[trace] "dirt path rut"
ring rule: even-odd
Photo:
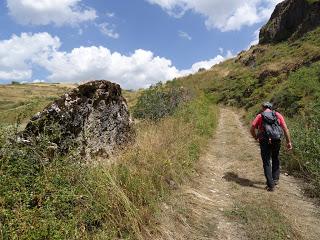
[[[265,190],[265,180],[263,175],[259,149],[255,141],[251,139],[246,128],[242,125],[238,115],[232,110],[225,108],[221,108],[219,121],[214,138],[211,141],[205,154],[201,157],[196,176],[192,181],[180,188],[169,202],[164,204],[159,219],[158,234],[157,239],[197,239],[201,240],[214,239],[249,239],[248,234],[242,224],[229,217],[227,213],[244,201],[266,201],[277,207],[280,213],[296,234],[287,236],[288,239],[320,239],[320,220],[317,207],[308,199],[304,197],[301,191],[299,181],[289,176],[282,175],[280,184],[276,191],[271,193]]]

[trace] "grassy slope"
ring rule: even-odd
[[[76,87],[76,84],[50,84],[42,83],[40,84],[22,84],[0,85],[0,116],[1,114],[0,124],[7,124],[11,125],[16,123],[18,119],[23,123],[27,121],[31,116],[37,112],[42,110],[46,105],[50,103],[59,96],[60,96],[70,89]],[[140,93],[139,91],[135,92],[123,90],[123,94],[127,101],[129,108],[132,108],[136,103],[136,101]]]
[[[314,179],[318,175],[314,157],[319,148],[315,139],[320,139],[315,127],[319,121],[312,122],[311,116],[318,116],[316,111],[319,98],[319,63],[315,60],[320,54],[319,29],[293,43],[283,43],[276,45],[257,46],[242,54],[241,59],[233,59],[216,66],[211,70],[168,82],[167,86],[183,86],[191,91],[196,98],[190,103],[181,108],[174,116],[166,118],[157,123],[142,122],[137,125],[137,142],[117,159],[118,164],[107,167],[99,164],[95,166],[80,166],[68,158],[58,156],[53,160],[48,162],[45,155],[37,154],[45,149],[45,145],[35,149],[23,150],[16,146],[5,146],[6,152],[1,159],[0,231],[3,237],[11,238],[18,235],[22,238],[89,238],[140,238],[144,227],[152,222],[152,216],[157,208],[157,203],[163,199],[174,185],[182,181],[192,170],[193,165],[215,126],[216,110],[212,100],[202,94],[203,90],[218,99],[223,103],[247,108],[249,120],[257,111],[261,101],[273,99],[287,116],[291,116],[290,123],[296,147],[294,154],[287,165],[295,169],[307,171],[307,175]],[[254,54],[256,60],[247,67],[243,64]],[[308,165],[301,157],[306,147],[308,151]],[[129,105],[135,105],[136,97],[126,92],[129,96]],[[311,136],[315,136],[309,142],[301,136]],[[318,183],[315,179],[314,186]]]
[[[199,94],[194,100],[179,108],[174,115],[163,119],[155,123],[147,121],[141,121],[135,126],[137,134],[136,142],[114,160],[117,164],[105,164],[103,161],[94,165],[78,164],[82,161],[72,156],[53,156],[49,154],[50,148],[47,144],[48,136],[44,136],[37,146],[22,146],[18,144],[6,143],[5,138],[9,135],[13,136],[14,132],[10,131],[10,127],[0,128],[0,236],[4,239],[45,239],[114,239],[118,237],[128,239],[138,239],[142,237],[146,225],[150,227],[159,202],[170,193],[171,189],[184,180],[192,173],[193,165],[198,158],[201,151],[212,134],[217,118],[217,110],[214,104],[214,99],[207,95]],[[18,113],[23,113],[27,110],[26,118],[39,110],[53,98],[66,90],[54,85],[10,85],[2,87],[3,101],[2,105],[3,111],[7,113],[4,123],[13,124]],[[134,106],[140,93],[124,91],[124,95],[128,100],[129,107]],[[25,107],[35,99],[42,104],[37,104],[35,108],[29,109]],[[21,109],[16,107],[15,102],[23,102]],[[30,95],[21,95],[27,91]]]
[[[248,124],[259,111],[261,103],[265,101],[273,101],[277,109],[285,115],[292,135],[294,149],[292,153],[282,152],[282,163],[286,169],[306,178],[309,183],[306,189],[311,196],[320,197],[320,94],[320,27],[294,42],[284,42],[273,45],[254,46],[250,50],[243,52],[235,58],[226,61],[214,67],[208,71],[195,74],[168,83],[169,85],[184,86],[193,88],[198,92],[204,91],[213,95],[218,98],[220,103],[246,109],[245,119]],[[269,204],[263,206],[263,202],[259,198],[255,202],[239,202],[237,206],[227,214],[233,219],[238,220],[242,223],[250,239],[280,239],[292,230],[277,207]]]
[[[209,71],[198,73],[178,80],[169,84],[189,86],[197,85],[199,89],[216,95],[221,103],[238,107],[245,108],[247,112],[246,120],[249,122],[258,112],[263,101],[272,101],[275,105],[276,109],[281,112],[286,116],[292,134],[293,142],[295,148],[292,154],[282,153],[283,163],[288,169],[306,177],[311,182],[310,187],[310,193],[315,196],[320,196],[320,169],[319,165],[320,147],[320,37],[320,28],[317,29],[305,35],[304,37],[293,42],[284,42],[273,45],[258,45],[245,52],[240,53],[237,57],[215,66]]]
[[[62,95],[64,93],[69,89],[74,87],[76,85],[66,84],[39,84],[24,84],[4,85],[0,85],[0,113],[1,115],[0,124],[14,124],[19,116],[21,121],[25,121],[31,117],[35,113],[41,110],[48,104],[58,96]]]

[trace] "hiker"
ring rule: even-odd
[[[279,181],[280,174],[280,170],[279,153],[281,145],[281,138],[284,132],[286,140],[288,150],[292,150],[292,145],[288,128],[287,129],[286,123],[283,116],[279,113],[272,110],[273,105],[269,102],[262,103],[262,112],[257,115],[252,124],[250,132],[254,139],[255,139],[259,142],[261,151],[261,156],[263,163],[264,173],[267,181],[267,185],[266,189],[269,191],[274,191],[275,185],[278,185]],[[272,160],[272,165],[270,164],[270,157]],[[258,129],[258,133],[256,133],[256,129]]]

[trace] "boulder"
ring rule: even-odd
[[[312,30],[320,25],[320,1],[300,0],[285,0],[277,5],[270,19],[266,25],[261,28],[259,36],[259,44],[276,43],[286,40],[290,39],[295,39],[300,37],[307,32]]]
[[[130,125],[131,121],[126,101],[121,94],[121,89],[119,85],[103,80],[99,80],[86,83],[66,93],[43,110],[32,117],[22,134],[23,139],[28,139],[35,143],[43,135],[48,136],[51,145],[55,145],[59,152],[67,153],[70,149],[80,154],[84,158],[89,160],[97,156],[109,157],[114,151],[114,150],[124,145],[130,138]]]

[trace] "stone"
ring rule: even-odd
[[[259,44],[277,43],[283,41],[290,39],[296,39],[304,35],[305,33],[314,29],[320,25],[320,1],[311,2],[307,0],[285,0],[277,5],[270,19],[266,25],[261,28],[259,36]]]
[[[235,60],[235,62],[239,62],[245,66],[248,67],[255,68],[257,63],[256,64],[256,59],[266,51],[266,49],[262,46],[257,46],[259,45],[251,47],[248,51],[243,51],[239,53]]]
[[[106,157],[107,159],[117,149],[124,145],[130,140],[131,134],[131,120],[126,101],[121,93],[121,89],[119,85],[105,80],[96,80],[81,85],[65,94],[46,107],[43,111],[38,113],[33,116],[22,133],[22,138],[30,140],[35,143],[43,134],[47,135],[51,142],[48,146],[56,146],[49,151],[54,152],[57,148],[60,153],[66,153],[72,149],[86,160],[90,160],[98,156]]]

